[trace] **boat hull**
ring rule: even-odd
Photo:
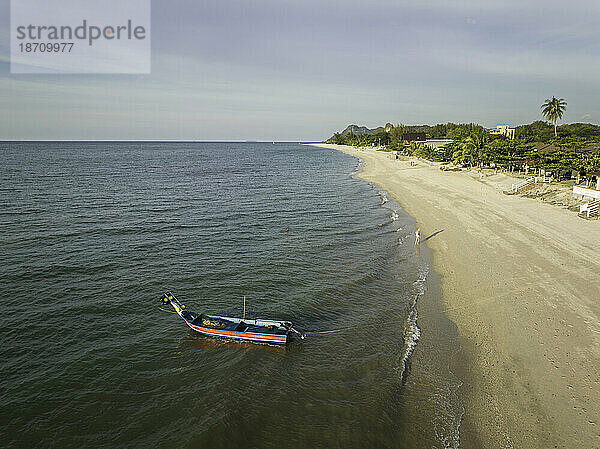
[[[302,334],[292,328],[292,323],[287,321],[282,321],[255,319],[250,319],[220,316],[203,314],[186,310],[184,306],[170,293],[165,293],[161,298],[162,304],[170,304],[178,314],[192,330],[207,336],[215,337],[226,339],[246,341],[276,345],[286,345],[290,337],[292,331],[304,338]]]
[[[246,341],[250,341],[260,343],[283,345],[287,344],[288,340],[289,334],[279,335],[255,333],[216,329],[195,325],[186,320],[186,322],[190,328],[204,335],[221,338]]]

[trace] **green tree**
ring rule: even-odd
[[[403,124],[398,124],[392,128],[389,134],[389,148],[396,150],[404,150],[404,143],[402,137],[405,132],[405,128]]]
[[[345,141],[343,137],[341,136],[339,132],[336,132],[330,140],[332,143],[337,144],[343,144]]]
[[[460,163],[464,163],[472,166],[474,162],[478,161],[478,149],[476,143],[472,137],[467,137],[458,144],[457,147],[452,156],[453,160]]]
[[[544,103],[541,107],[542,111],[542,114],[546,120],[553,122],[554,126],[554,130],[555,138],[557,135],[557,121],[562,118],[563,113],[566,109],[567,103],[563,98],[558,99],[553,96],[552,99],[546,99]]]

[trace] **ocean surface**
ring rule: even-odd
[[[430,273],[427,250],[414,248],[415,223],[384,191],[355,177],[361,161],[340,152],[288,143],[0,143],[2,175],[0,182],[0,285],[4,294],[0,318],[0,446],[29,447],[352,448],[458,448],[463,407],[456,395],[460,382],[447,366],[459,346],[455,327],[442,313],[435,273]],[[241,316],[243,295],[247,302],[247,317],[291,320],[309,337],[285,348],[210,339],[195,333],[176,315],[161,310],[159,296],[171,290],[190,311]]]

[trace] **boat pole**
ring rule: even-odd
[[[246,299],[244,295],[243,298],[243,320],[245,320],[245,316],[246,304]]]

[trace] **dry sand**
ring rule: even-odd
[[[364,159],[364,167],[360,177],[384,188],[416,219],[426,245],[433,250],[433,267],[441,276],[441,285],[445,311],[458,327],[463,349],[454,367],[465,380],[460,392],[466,409],[461,428],[461,448],[600,448],[600,221],[586,221],[568,210],[532,199],[501,194],[514,180],[502,175],[482,177],[472,172],[442,172],[437,165],[418,160],[413,168],[409,163],[392,159],[389,153],[332,145],[318,145],[343,151]]]

